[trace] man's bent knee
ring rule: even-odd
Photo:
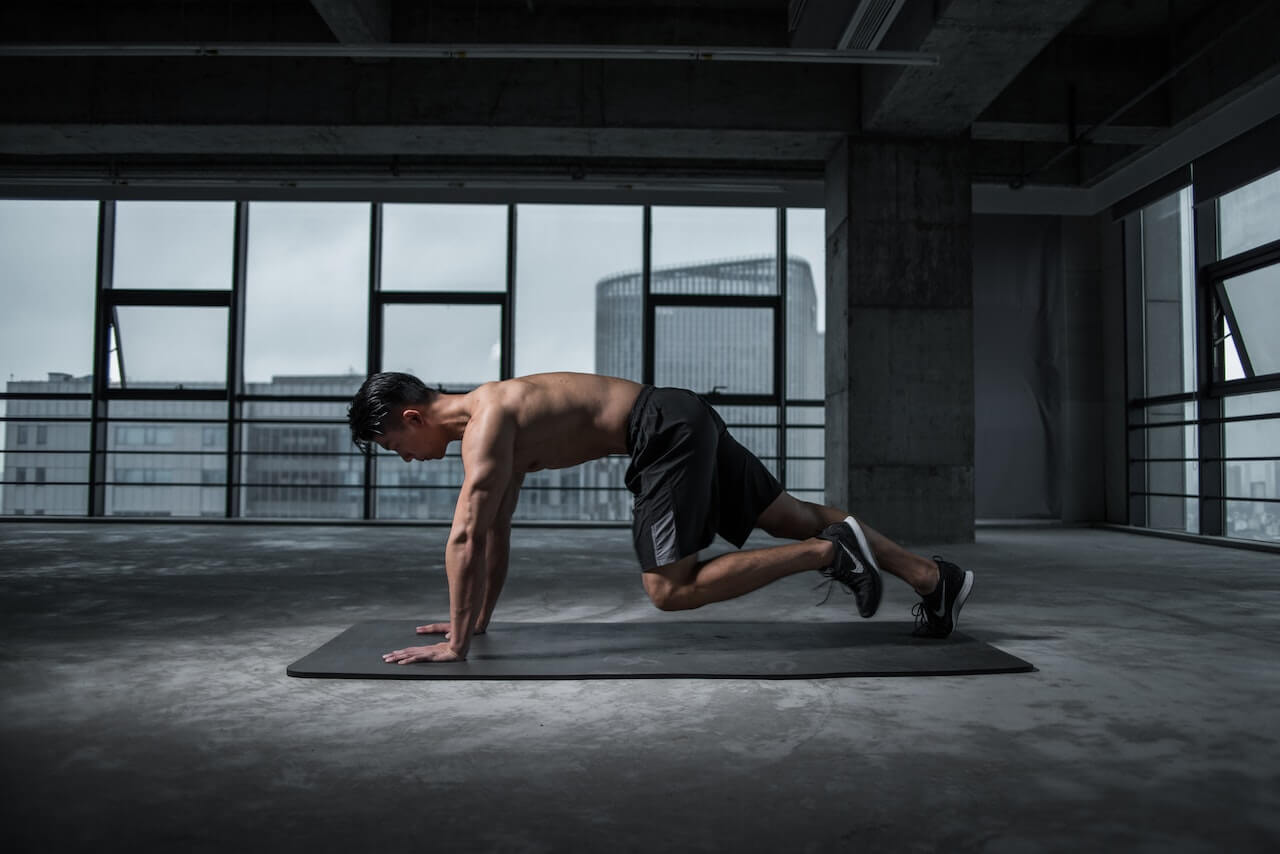
[[[647,594],[657,608],[664,611],[684,610],[697,607],[691,595],[693,588],[692,580],[698,568],[698,557],[695,553],[674,563],[643,572],[642,579]]]

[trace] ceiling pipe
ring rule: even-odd
[[[0,44],[0,57],[211,57],[282,57],[380,59],[466,59],[657,60],[912,66],[939,66],[939,55],[917,52],[791,48],[578,45],[406,44],[251,43],[209,44],[8,44]]]

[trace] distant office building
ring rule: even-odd
[[[690,389],[697,392],[768,393],[772,390],[774,333],[772,313],[766,309],[745,308],[658,307],[655,319],[655,382]],[[642,342],[636,332],[642,324],[642,272],[631,272],[605,278],[597,284],[596,373],[640,380],[642,373]],[[818,331],[816,290],[809,262],[793,256],[787,262],[786,328],[787,356],[786,397],[790,399],[823,399],[823,335]],[[763,256],[656,269],[651,272],[652,293],[712,296],[771,296],[778,292],[776,256]]]

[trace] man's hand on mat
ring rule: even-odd
[[[465,660],[465,656],[461,655],[447,643],[440,643],[430,646],[412,647],[394,651],[383,656],[385,662],[390,663],[407,664],[417,662],[448,662]]]
[[[435,634],[444,633],[447,641],[451,636],[450,630],[451,626],[447,621],[441,623],[435,623],[419,626],[416,629],[417,634]],[[473,635],[484,634],[486,630],[484,626],[479,626],[473,631]]]

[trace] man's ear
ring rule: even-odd
[[[416,409],[408,408],[402,411],[402,423],[405,427],[410,425],[419,427],[424,425],[424,421],[421,412]]]

